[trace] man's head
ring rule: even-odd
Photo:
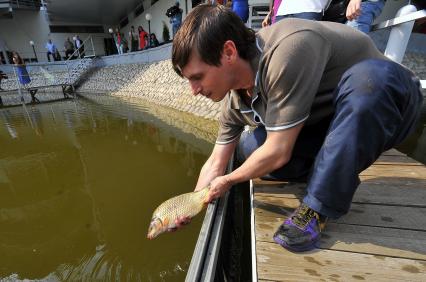
[[[193,52],[197,53],[202,61],[209,65],[216,66],[220,66],[221,62],[221,58],[225,42],[230,41],[234,43],[240,57],[245,60],[250,60],[255,54],[255,35],[253,31],[247,28],[239,17],[229,9],[221,5],[212,5],[204,4],[196,7],[189,13],[176,35],[173,41],[172,56],[172,63],[174,69],[181,77],[183,68],[187,65]]]
[[[231,89],[239,89],[248,85],[241,82],[251,75],[246,73],[241,73],[243,65],[247,66],[250,60],[256,55],[255,36],[254,32],[246,27],[239,17],[228,9],[222,6],[208,5],[199,5],[188,15],[173,41],[172,58],[173,69],[181,76],[187,78],[192,89],[193,95],[200,94],[216,102],[222,100]]]
[[[179,1],[176,1],[175,4],[176,7],[179,7],[180,5]]]
[[[51,39],[48,39],[48,43],[52,43]]]

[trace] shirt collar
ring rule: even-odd
[[[262,43],[256,35],[256,43],[257,51],[254,57],[250,62],[251,67],[253,71],[256,75],[255,76],[255,83],[253,91],[252,101],[251,104],[258,98],[259,88],[258,82],[259,80],[258,74],[259,62],[262,51],[261,46],[263,46],[263,41]],[[230,108],[233,109],[238,110],[243,113],[252,111],[252,106],[248,107],[243,101],[239,94],[237,90],[231,90],[229,96],[230,94]]]

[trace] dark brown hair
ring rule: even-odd
[[[12,58],[17,60],[16,61],[15,63],[15,60],[13,60],[16,65],[24,65],[24,61],[23,60],[20,56],[18,52],[14,51],[12,53]]]
[[[254,31],[246,27],[240,18],[229,9],[221,5],[202,4],[194,8],[188,15],[179,29],[173,41],[172,56],[172,61],[173,67],[177,74],[182,76],[181,70],[185,67],[189,60],[192,50],[197,51],[202,61],[210,65],[219,66],[224,44],[228,40],[233,41],[236,46],[239,55],[242,59],[249,60],[254,57],[256,51]]]

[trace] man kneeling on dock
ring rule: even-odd
[[[318,247],[321,231],[327,218],[338,218],[348,212],[355,191],[360,182],[358,174],[370,166],[381,154],[404,140],[412,131],[419,116],[422,97],[418,80],[411,71],[389,60],[378,51],[369,37],[345,25],[328,22],[316,22],[298,19],[285,19],[256,33],[246,27],[236,15],[223,6],[199,5],[186,17],[174,40],[172,54],[173,67],[178,74],[188,79],[194,95],[200,94],[216,102],[222,101],[219,134],[213,151],[201,170],[196,190],[211,184],[208,202],[221,196],[234,184],[259,177],[275,180],[307,180],[307,193],[302,203],[275,233],[274,240],[284,247],[293,251],[304,251]],[[236,146],[244,161],[234,172],[224,175],[226,166]],[[257,128],[251,132],[243,131],[245,124]]]

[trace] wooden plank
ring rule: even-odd
[[[366,203],[379,204],[396,205],[411,206],[426,207],[426,179],[420,179],[390,178],[372,177],[363,181],[358,188],[354,196],[353,201],[355,203]],[[300,183],[290,183],[280,182],[275,184],[272,182],[255,182],[255,186],[254,191],[256,196],[268,196],[290,198],[302,198],[306,193],[306,184]]]
[[[405,156],[407,155],[401,152],[396,149],[392,148],[394,149],[391,149],[382,153],[382,155],[389,156]]]
[[[386,155],[381,155],[379,158],[374,164],[389,165],[412,165],[423,166],[423,164],[419,162],[415,161],[415,160],[405,156],[398,156],[390,155],[392,156]]]
[[[361,175],[370,175],[386,177],[402,177],[411,178],[426,179],[426,166],[401,166],[377,165],[373,165],[359,174]]]
[[[401,206],[409,206],[426,207],[426,180],[419,180],[415,181],[408,181],[404,183],[397,183],[400,181],[390,181],[385,184],[366,181],[361,184],[354,195],[353,202],[356,203],[360,203],[383,204]]]
[[[353,281],[359,280],[378,281],[424,281],[426,273],[426,262],[414,260],[345,252],[329,250],[319,250],[301,253],[293,253],[286,250],[277,244],[266,242],[257,242],[257,262],[258,278],[267,280],[280,281]]]
[[[352,203],[349,213],[337,220],[331,220],[332,222],[381,227],[386,227],[417,230],[426,231],[426,208],[422,208],[398,206],[389,206],[362,204]],[[291,214],[292,211],[300,205],[300,199],[295,199],[281,198],[273,197],[255,196],[254,203],[255,216],[268,216],[282,218]]]
[[[379,255],[415,259],[426,260],[426,232],[399,229],[339,224],[331,222],[327,224],[325,231],[323,232],[320,247],[322,249],[328,249]],[[256,216],[255,220],[256,240],[273,243],[273,235],[284,220],[280,218]]]

